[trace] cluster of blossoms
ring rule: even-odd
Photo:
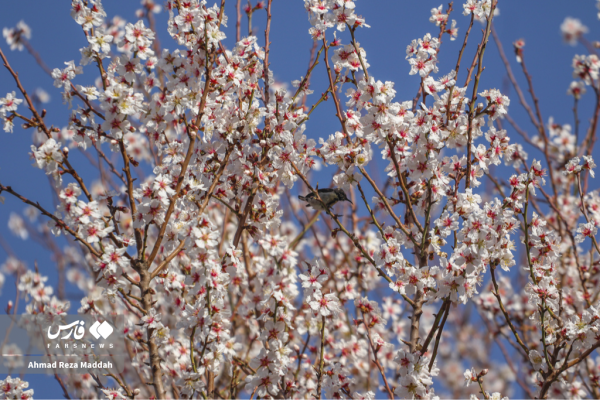
[[[32,389],[26,390],[29,386],[29,382],[23,381],[18,377],[12,378],[9,376],[0,382],[0,397],[4,399],[20,399],[25,400],[33,398],[34,390]]]
[[[15,118],[36,129],[31,154],[35,165],[51,178],[58,205],[51,210],[21,195],[15,187],[0,185],[0,193],[28,203],[28,221],[13,213],[8,225],[16,236],[35,239],[52,252],[60,274],[86,294],[77,310],[71,308],[60,286],[55,296],[46,274],[30,271],[13,256],[2,267],[2,273],[18,277],[18,289],[28,302],[24,313],[58,324],[68,311],[102,317],[126,315],[122,353],[128,359],[122,375],[101,382],[90,374],[64,374],[62,388],[80,398],[235,398],[247,395],[263,398],[401,398],[436,399],[442,396],[502,399],[519,385],[527,396],[600,396],[600,358],[591,359],[600,342],[600,249],[595,237],[600,219],[600,193],[587,187],[595,165],[592,155],[598,112],[582,142],[568,125],[542,122],[539,110],[529,112],[539,136],[527,140],[545,159],[529,161],[522,144],[511,142],[506,124],[510,101],[500,90],[479,88],[483,59],[497,7],[496,0],[467,0],[462,11],[470,20],[459,62],[476,19],[486,26],[465,85],[457,84],[460,65],[437,76],[443,40],[458,38],[457,20],[449,22],[453,6],[432,8],[430,19],[440,34],[428,33],[406,46],[407,75],[418,75],[419,89],[414,100],[396,101],[395,83],[370,76],[366,50],[357,43],[358,28],[368,27],[351,0],[305,0],[316,55],[291,92],[275,81],[268,60],[272,0],[247,6],[246,14],[267,11],[266,46],[261,47],[257,36],[238,37],[232,49],[224,48],[225,4],[208,6],[205,0],[167,1],[168,31],[178,49],[161,48],[155,37],[153,14],[162,11],[150,0],[143,0],[136,24],[108,17],[100,1],[72,0],[71,16],[82,30],[81,60],[48,72],[72,111],[63,130],[48,125],[24,91],[31,118],[16,112],[21,100],[13,91],[0,100],[0,112],[6,131],[12,132]],[[335,168],[332,184],[350,194],[349,219],[327,210],[309,215],[289,191],[320,193],[310,185],[310,173],[322,165]],[[574,57],[574,81],[568,90],[577,103],[590,85],[600,97],[599,59],[593,54]],[[340,128],[317,141],[305,135],[312,111],[322,102],[332,100]],[[310,78],[322,58],[330,86],[311,107],[303,106],[310,91]],[[99,180],[87,183],[69,152],[76,148],[98,160]],[[26,382],[8,377],[0,383],[5,397],[31,398]],[[23,25],[3,31],[10,46],[28,46],[29,32]],[[366,170],[376,166],[378,150],[387,181],[380,185]],[[561,28],[570,41],[586,31],[571,20]],[[97,85],[78,85],[78,74],[97,69]],[[524,43],[515,43],[519,65],[524,65]],[[489,355],[494,342],[502,350],[504,361]],[[494,177],[499,169],[516,171],[506,180]],[[67,247],[61,249],[54,238],[62,234]],[[496,194],[482,187],[493,183]]]
[[[4,27],[2,31],[5,39],[11,50],[17,50],[22,51],[24,48],[24,41],[21,39],[29,40],[31,37],[31,30],[29,26],[22,20],[16,24],[16,27],[12,28]]]
[[[0,116],[3,120],[4,131],[12,133],[14,128],[14,114],[17,109],[19,104],[23,103],[23,99],[17,98],[14,91],[11,93],[7,93],[5,98],[0,98]]]
[[[593,169],[596,165],[591,156],[583,156],[584,164],[580,166],[580,161],[579,157],[575,157],[567,163],[563,172],[566,176],[577,174],[584,170],[588,170],[590,175],[590,176],[594,177],[594,173]]]
[[[309,12],[310,20],[312,26],[309,30],[309,33],[314,40],[321,40],[325,39],[327,29],[336,27],[337,31],[344,32],[347,27],[351,30],[361,27],[370,27],[361,16],[355,14],[355,3],[351,0],[304,0],[305,9]],[[338,43],[336,39],[333,43]]]

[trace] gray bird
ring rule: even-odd
[[[305,196],[298,196],[299,199],[308,202],[307,206],[311,206],[317,210],[324,210],[328,209],[336,203],[340,201],[347,201],[352,203],[346,196],[345,192],[339,188],[334,189],[330,188],[317,189],[319,196],[322,201],[319,200],[314,192],[312,192]]]

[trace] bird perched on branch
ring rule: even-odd
[[[330,208],[336,203],[340,201],[347,201],[353,204],[346,196],[345,192],[341,189],[323,188],[325,189],[317,189],[318,195],[319,193],[320,201],[314,191],[305,196],[298,196],[299,199],[308,202],[307,206],[311,206],[316,210],[325,210]]]

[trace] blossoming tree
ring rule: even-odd
[[[27,93],[4,48],[0,55],[16,89],[0,100],[0,113],[7,133],[19,125],[37,132],[31,150],[36,166],[51,178],[59,204],[49,209],[22,195],[18,183],[2,176],[0,200],[25,202],[31,223],[14,214],[8,224],[23,239],[35,230],[37,240],[52,250],[57,270],[86,293],[78,309],[46,283],[51,266],[29,271],[13,256],[3,266],[18,281],[18,292],[28,301],[24,312],[53,320],[66,313],[126,316],[125,339],[126,367],[121,375],[54,374],[66,396],[121,398],[436,398],[440,395],[499,399],[516,388],[527,397],[600,397],[600,312],[600,251],[596,237],[600,214],[600,193],[593,189],[593,150],[600,111],[599,46],[588,42],[589,54],[574,56],[571,94],[575,100],[575,128],[544,121],[526,63],[525,41],[514,42],[516,60],[508,60],[493,27],[498,0],[467,0],[466,4],[442,6],[431,10],[432,33],[407,42],[406,58],[418,91],[413,99],[397,100],[393,82],[382,82],[370,73],[366,50],[358,44],[362,28],[370,27],[358,13],[361,3],[347,0],[304,0],[314,44],[307,72],[289,92],[275,82],[269,65],[272,2],[237,2],[236,45],[225,48],[225,0],[210,7],[205,0],[167,0],[169,49],[159,46],[153,14],[161,8],[145,0],[136,24],[108,18],[99,0],[72,0],[71,16],[83,31],[80,63],[67,62],[63,69],[46,70],[72,110],[65,129],[50,125],[35,99]],[[509,98],[496,89],[480,87],[487,49],[496,43],[516,94],[537,134],[530,137],[508,113]],[[351,200],[343,209],[307,212],[290,191],[319,194],[310,177],[320,163],[338,168],[330,186],[344,189]],[[339,128],[317,142],[304,135],[313,111],[326,101],[334,104]],[[26,23],[2,31],[11,49],[26,49],[45,67],[30,43]],[[240,17],[266,12],[263,47],[254,35],[241,36]],[[454,69],[438,71],[438,55],[445,40],[463,41]],[[0,381],[0,397],[32,398],[28,383],[15,376]],[[591,88],[595,107],[589,126],[579,128],[577,109],[582,94]],[[87,181],[70,153],[77,149],[88,155],[99,180]],[[585,28],[577,20],[567,19],[561,28],[567,41],[581,41]],[[329,88],[310,103],[312,75],[325,74]],[[386,165],[382,183],[366,170],[379,157]],[[83,72],[98,75],[97,85],[81,86],[76,79]],[[529,95],[518,85],[514,64],[526,75]],[[502,162],[513,170],[512,177],[494,173]],[[478,42],[471,62],[466,59],[467,43]],[[541,159],[528,159],[527,145],[544,155]],[[506,124],[520,136],[511,141]],[[491,182],[494,192],[484,190],[481,182]],[[60,234],[67,248],[56,246]],[[496,356],[488,350],[494,346],[502,353]],[[10,302],[7,314],[18,309]]]

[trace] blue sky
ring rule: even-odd
[[[594,1],[567,2],[554,0],[550,1],[499,1],[500,15],[495,21],[495,25],[519,82],[525,87],[525,80],[513,56],[511,43],[520,38],[526,39],[525,56],[539,98],[545,124],[552,115],[556,122],[573,124],[572,99],[565,94],[571,80],[571,62],[573,55],[587,53],[581,44],[573,47],[562,42],[559,27],[566,16],[578,17],[590,30],[586,36],[591,42],[599,37],[597,13]],[[356,38],[367,52],[370,75],[379,80],[396,82],[397,100],[411,100],[418,91],[419,77],[408,75],[409,65],[405,58],[405,49],[412,39],[423,37],[428,31],[437,36],[437,27],[428,22],[431,8],[439,6],[440,1],[358,0],[357,14],[362,15],[371,28],[359,30]],[[79,49],[87,44],[80,27],[70,17],[70,2],[21,1],[3,2],[0,17],[0,27],[14,27],[19,20],[24,20],[32,29],[31,43],[50,68],[63,68],[65,61],[80,60]],[[308,33],[309,23],[301,0],[275,0],[272,8],[271,65],[276,80],[288,83],[305,75],[312,41]],[[31,166],[29,156],[32,132],[17,127],[12,135],[0,131],[0,181],[48,208],[53,204],[48,180],[43,171]],[[13,53],[3,40],[0,45],[28,92],[42,88],[50,94],[52,101],[44,106],[47,110],[46,123],[64,127],[70,114],[66,105],[62,104],[60,91],[26,51]],[[0,205],[0,234],[19,258],[32,268],[36,260],[42,273],[50,276],[50,282],[56,282],[56,273],[49,253],[31,242],[25,242],[11,234],[6,225],[11,212],[22,212],[24,205],[7,195],[6,205]],[[480,89],[499,88],[512,99],[509,112],[532,137],[534,130],[508,81],[495,45],[491,40],[483,62],[486,67],[480,85]],[[454,66],[469,19],[462,15],[462,2],[457,2],[450,18],[458,20],[459,38],[452,43],[445,35],[439,57],[440,76],[449,72]],[[339,123],[334,115],[333,101],[318,107],[308,123],[307,135],[312,138],[325,137],[339,129]],[[134,14],[140,2],[111,0],[103,3],[110,19],[117,14],[132,23],[137,20]],[[63,397],[60,388],[54,380],[40,375],[28,376],[37,397]],[[473,58],[474,46],[480,41],[482,25],[475,23],[458,80],[464,82],[467,66]],[[307,99],[310,106],[328,86],[322,62],[313,76],[311,89],[316,92]],[[225,8],[229,19],[225,46],[231,49],[235,39],[235,2],[229,0]],[[158,36],[163,48],[175,49],[176,45],[166,33],[166,12],[157,16]],[[589,91],[580,102],[581,131],[587,128],[593,105],[592,95]],[[4,68],[0,68],[0,96],[17,89],[12,78]],[[15,296],[14,280],[8,277],[0,296],[0,309]],[[84,75],[76,77],[75,84],[91,84],[97,76],[95,66],[84,67]],[[265,12],[260,12],[252,19],[260,43],[264,42]],[[82,156],[74,155],[74,163],[84,177],[92,178],[95,174]],[[75,287],[68,286],[66,291],[76,311],[80,294]],[[328,167],[312,180],[328,181],[334,171]],[[526,147],[531,157],[541,158],[541,154]],[[0,247],[0,265],[8,255]],[[242,24],[242,37],[248,31],[245,17]],[[346,32],[341,35],[344,45],[349,42]],[[518,141],[518,135],[509,129],[512,140]],[[23,106],[19,111],[28,114]]]

